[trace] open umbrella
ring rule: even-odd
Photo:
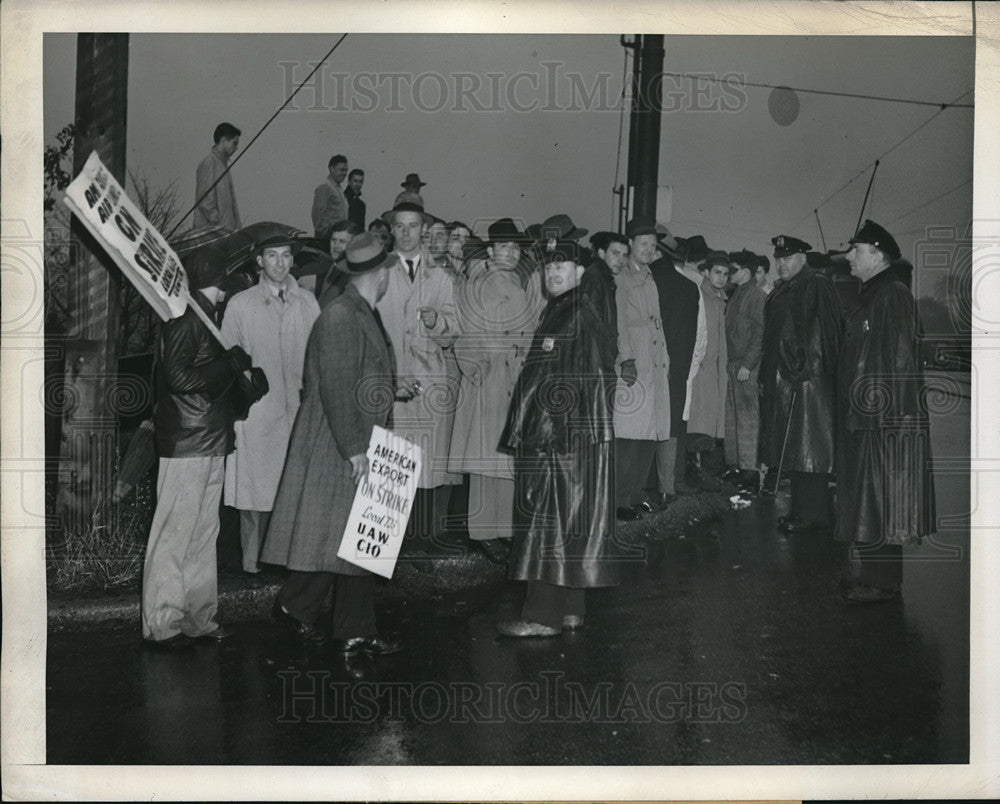
[[[327,240],[320,238],[303,238],[294,259],[294,265],[291,270],[292,275],[297,279],[307,276],[314,275],[324,276],[332,264],[332,258],[328,250]]]
[[[213,245],[218,248],[226,255],[228,273],[238,270],[251,260],[255,244],[268,237],[275,236],[283,236],[306,239],[306,233],[298,228],[285,224],[270,222],[258,222],[235,231],[214,242]]]

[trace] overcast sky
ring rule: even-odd
[[[447,219],[462,218],[483,232],[489,221],[508,214],[529,224],[561,211],[592,231],[616,225],[613,185],[625,180],[628,122],[618,112],[625,54],[617,35],[350,35],[330,58],[319,79],[282,112],[232,170],[244,222],[275,219],[308,229],[312,189],[325,178],[328,157],[341,152],[368,174],[364,192],[370,216],[389,208],[406,172],[420,172],[428,210]],[[854,231],[873,161],[895,147],[880,164],[866,215],[886,225],[909,255],[928,226],[967,226],[972,214],[972,109],[938,107],[799,92],[797,118],[783,126],[769,111],[770,89],[738,85],[737,81],[924,101],[974,103],[974,41],[966,37],[786,37],[666,36],[664,71],[732,78],[726,86],[667,77],[658,183],[672,187],[672,205],[659,216],[678,235],[704,234],[712,247],[770,252],[769,237],[782,232],[823,246],[813,209],[855,177],[855,181],[818,209],[827,248],[841,246]],[[211,146],[217,122],[229,120],[243,130],[243,148],[339,36],[138,34],[130,36],[128,165],[161,187],[175,181],[186,210],[194,201],[194,168]],[[73,117],[75,34],[45,35],[45,141]]]

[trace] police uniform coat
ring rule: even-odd
[[[728,356],[725,328],[725,311],[726,301],[723,291],[713,288],[705,278],[700,287],[705,313],[707,339],[705,353],[697,372],[692,380],[691,406],[687,432],[704,434],[714,438],[723,438],[725,434],[725,411],[728,377],[726,368]]]
[[[618,584],[620,564],[616,562],[615,517],[611,478],[613,429],[601,352],[605,325],[578,287],[548,301],[516,385],[501,443],[516,455],[515,525],[509,572],[511,579],[544,581],[555,585],[583,588]]]
[[[225,342],[240,345],[264,372],[269,384],[268,393],[251,407],[246,420],[235,422],[236,451],[227,458],[225,485],[225,503],[241,510],[270,511],[273,506],[295,417],[300,404],[306,345],[314,322],[319,314],[319,306],[311,293],[300,288],[290,276],[284,286],[284,301],[280,300],[265,282],[238,293],[228,302],[221,329]]]
[[[932,473],[929,425],[919,351],[919,322],[912,293],[889,269],[871,278],[861,286],[858,306],[846,319],[837,377],[837,398],[841,424],[838,442],[838,469],[836,538],[841,541],[871,543],[882,540],[891,545],[919,543],[922,536],[934,533],[935,503]]]
[[[618,380],[614,403],[614,427],[616,436],[620,438],[661,441],[670,437],[670,420],[669,363],[656,285],[648,266],[637,267],[629,260],[615,278],[617,288],[618,366],[628,360],[635,360],[638,380],[630,387]]]
[[[453,373],[449,371],[444,350],[453,345],[459,334],[454,302],[454,283],[451,273],[432,263],[425,249],[421,254],[414,281],[410,280],[407,267],[398,253],[392,252],[393,263],[389,269],[389,288],[377,306],[393,347],[400,389],[409,387],[418,380],[422,390],[412,401],[395,403],[393,411],[394,431],[418,444],[424,450],[418,488],[427,488],[459,482],[459,478],[448,472],[448,458],[457,397],[457,384]],[[432,308],[437,311],[437,321],[433,330],[428,330],[419,319],[419,308]]]
[[[512,480],[514,476],[512,457],[498,449],[513,391],[544,303],[533,281],[523,288],[517,271],[491,268],[477,274],[459,286],[456,302],[457,317],[461,331],[454,348],[462,378],[451,443],[450,472],[469,473]]]
[[[769,466],[778,466],[787,425],[788,435],[783,470],[813,473],[829,473],[834,470],[836,421],[835,390],[841,327],[841,316],[838,297],[831,281],[807,265],[794,276],[775,286],[765,305],[765,321],[760,374],[762,389],[761,409],[760,460]]]
[[[297,571],[322,571],[361,576],[367,572],[337,557],[357,487],[351,478],[350,457],[367,451],[374,424],[386,427],[394,396],[392,352],[372,310],[352,284],[322,311],[313,328],[306,350],[305,363],[304,398],[296,419],[261,558],[264,562],[282,565]]]

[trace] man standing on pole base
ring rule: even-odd
[[[895,599],[901,591],[903,544],[919,544],[921,537],[933,533],[935,512],[929,428],[919,350],[919,323],[913,295],[889,267],[901,254],[891,234],[868,219],[851,241],[847,257],[853,275],[862,281],[858,307],[847,317],[837,376],[839,418],[836,540],[855,544],[860,558],[860,582],[846,593],[849,600],[859,603],[877,603]]]
[[[812,246],[796,238],[782,235],[772,238],[780,283],[766,301],[760,379],[762,387],[761,460],[769,466],[781,466],[789,475],[791,483],[790,514],[780,519],[778,525],[791,534],[830,530],[831,503],[828,476],[834,471],[835,385],[841,326],[839,299],[831,281],[807,265],[806,254]]]
[[[231,124],[219,123],[214,132],[214,145],[210,153],[199,163],[196,173],[196,189],[195,196],[197,205],[192,222],[196,228],[215,226],[226,232],[232,232],[242,227],[231,176],[228,171],[229,161],[239,147],[240,130]]]
[[[228,394],[239,373],[251,367],[250,357],[237,345],[227,352],[190,307],[182,316],[162,323],[155,354],[156,395],[155,432],[160,457],[157,484],[157,503],[147,545],[142,589],[142,632],[147,644],[170,649],[190,644],[192,638],[223,639],[233,632],[216,622],[217,596],[216,541],[219,531],[219,505],[223,489],[225,456],[234,449],[234,410]],[[208,245],[192,255],[186,267],[192,298],[209,317],[215,317],[225,293],[218,286],[226,277],[225,255]]]
[[[510,578],[527,581],[527,592],[520,619],[499,622],[497,628],[502,635],[514,637],[551,636],[583,626],[585,588],[617,585],[620,571],[615,559],[615,515],[611,483],[613,427],[607,387],[610,380],[605,364],[606,326],[578,286],[591,254],[573,242],[560,242],[545,255],[545,284],[550,298],[538,326],[514,392],[500,445],[516,454],[515,533],[511,555]]]

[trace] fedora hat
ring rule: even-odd
[[[672,249],[666,242],[660,247],[673,258],[688,263],[700,263],[705,260],[711,251],[702,235],[695,235],[688,238],[674,237],[675,245]]]
[[[487,240],[487,245],[491,246],[498,243],[511,242],[522,244],[529,242],[529,237],[519,229],[513,219],[509,217],[505,217],[499,219],[488,227]]]
[[[391,259],[384,249],[380,238],[373,232],[368,231],[352,238],[348,243],[345,250],[345,259],[341,260],[334,264],[337,269],[349,275],[361,275],[375,270],[387,264]]]
[[[575,226],[569,215],[565,214],[556,214],[548,218],[538,226],[539,237],[546,240],[553,239],[563,241],[576,240],[587,234],[589,229]]]
[[[404,188],[410,185],[424,186],[428,183],[422,181],[417,173],[408,173],[403,182],[399,185]]]

